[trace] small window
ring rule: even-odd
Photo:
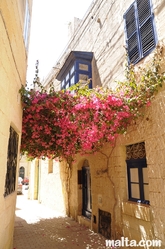
[[[128,184],[128,186],[129,200],[139,202],[146,204],[149,204],[149,183],[147,170],[147,166],[145,154],[145,147],[144,142],[127,146],[127,161],[126,159],[127,164]]]
[[[88,75],[84,74],[79,74],[79,81],[83,83],[87,83],[88,79],[89,79]]]
[[[80,81],[82,84],[87,83],[88,79],[92,78],[91,77],[91,65],[84,64],[80,63],[77,61],[75,61],[74,66],[71,67],[71,68],[64,78],[62,79],[61,84],[61,89],[67,89],[71,86],[72,86]],[[91,82],[89,87],[91,88]]]
[[[70,86],[69,82],[68,82],[65,87],[67,90]]]
[[[136,0],[130,7],[126,12],[124,15],[125,27],[126,44],[129,62],[134,64],[136,63],[150,53],[155,47],[157,42],[155,29],[154,16],[151,5],[151,0]]]
[[[68,81],[69,77],[69,72],[66,76],[66,81]]]
[[[70,84],[71,86],[75,84],[75,77],[73,75],[72,78],[70,80]]]
[[[49,159],[48,162],[48,173],[53,173],[53,159]]]
[[[74,66],[73,66],[70,71],[71,76],[74,72]]]
[[[64,79],[61,83],[62,90],[64,87],[65,83]]]
[[[88,71],[88,65],[80,63],[79,64],[79,69],[84,71]]]

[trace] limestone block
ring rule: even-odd
[[[141,219],[146,221],[150,221],[150,208],[147,206],[135,205],[133,207],[134,209],[134,213],[136,218]]]
[[[132,207],[132,203],[126,202],[122,202],[122,213],[125,214],[129,215],[134,216],[134,211]]]
[[[124,237],[128,237],[130,239],[128,240],[133,240],[140,241],[141,240],[141,236],[140,233],[137,232],[137,230],[131,229],[129,229],[131,228],[127,226],[123,226],[123,233]]]
[[[161,239],[163,243],[164,240],[165,242],[165,225],[164,227],[165,221],[164,208],[159,208],[161,207],[155,208],[156,207],[152,208],[152,223],[153,229],[155,236],[157,239]]]
[[[50,174],[48,168],[48,160],[42,161],[44,160],[40,160],[39,163],[39,169],[36,161],[35,168],[33,164],[31,166],[31,177],[30,175],[31,182],[31,186],[33,190],[33,193],[31,193],[31,198],[35,198],[39,193],[39,198],[42,203],[50,208],[55,209],[60,212],[66,214],[66,210],[68,207],[68,192],[67,192],[69,187],[67,178],[66,177],[67,171],[65,171],[65,167],[64,163],[60,163],[53,160],[53,170]],[[70,196],[70,198],[73,198],[73,194],[71,191]],[[37,181],[39,181],[39,186],[37,185]],[[77,200],[76,203],[75,198],[73,202],[74,202],[77,204]]]
[[[161,193],[150,192],[149,197],[150,195],[150,205],[153,205],[151,206],[156,207],[163,208],[165,203],[165,198],[163,194]]]
[[[5,92],[0,91],[0,108],[1,112],[6,113],[6,117],[8,113],[9,115],[9,111],[10,105],[9,101],[6,101],[8,98],[6,94],[3,93]],[[6,118],[5,119],[6,121]]]
[[[159,216],[158,218],[155,218],[152,224],[154,233],[156,239],[160,239],[163,243],[165,239],[165,232],[164,223],[160,222]]]
[[[7,82],[8,77],[4,67],[2,63],[3,62],[1,57],[0,62],[1,67],[0,70],[0,77],[2,82],[6,82],[7,84],[1,84],[0,89],[1,87],[1,92],[2,90],[5,94],[6,95],[7,95],[9,88],[9,83],[10,82]]]
[[[135,217],[135,218],[147,221],[150,221],[151,217],[149,216],[151,216],[150,211],[150,207],[146,205],[147,206],[143,205],[140,205],[136,203],[130,202],[122,202],[122,213],[125,214]]]
[[[139,230],[138,225],[138,219],[137,221],[134,217],[127,215],[123,214],[122,216],[123,226],[126,226],[132,229],[134,229],[138,231]]]
[[[163,166],[163,164],[157,164],[159,163],[153,164],[149,164],[147,159],[148,173],[148,175],[149,179],[153,179],[157,178],[161,179],[160,178],[164,179],[163,178],[165,179],[165,170]],[[151,187],[151,190],[152,188],[149,184],[149,188]]]
[[[160,193],[163,191],[164,187],[164,183],[163,179],[159,179],[153,178],[155,179],[149,179],[149,191],[153,192]]]

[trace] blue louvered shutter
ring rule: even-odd
[[[151,8],[150,0],[136,0],[130,7],[124,15],[125,27],[126,38],[126,42],[128,57],[129,63],[133,63],[133,64],[137,63],[140,59],[147,55],[156,45],[156,39],[153,22],[154,22],[153,15]]]
[[[143,57],[151,51],[156,45],[156,41],[154,29],[153,22],[153,14],[151,11],[150,0],[137,0],[138,19],[139,23],[139,32],[141,43],[142,53],[142,57]]]
[[[133,4],[129,9],[124,16],[125,22],[126,37],[127,49],[129,60],[130,63],[134,63],[136,61],[140,59],[139,43],[138,32],[136,20],[135,11],[135,4]]]

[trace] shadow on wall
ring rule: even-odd
[[[93,57],[92,64],[92,85],[94,89],[96,86],[102,87],[100,86],[102,86],[100,77],[97,65],[97,61],[96,61],[95,57]]]

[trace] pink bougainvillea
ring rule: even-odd
[[[154,56],[153,63],[148,68],[135,73],[134,67],[130,67],[127,71],[127,78],[125,82],[118,82],[119,86],[115,91],[101,88],[96,88],[91,90],[87,88],[82,89],[78,87],[74,89],[74,94],[70,91],[55,91],[51,89],[49,93],[43,90],[39,91],[32,90],[28,91],[23,86],[20,92],[22,96],[23,110],[22,141],[21,146],[21,152],[27,154],[30,159],[47,157],[52,158],[59,157],[67,159],[72,158],[77,153],[93,153],[100,150],[107,141],[113,146],[117,136],[125,132],[132,119],[137,118],[140,114],[140,108],[144,106],[150,106],[154,94],[165,80],[165,74],[159,72],[160,66],[160,59],[156,60]],[[135,82],[138,78],[138,84]]]
[[[97,88],[92,90],[87,90],[84,94],[75,93],[73,94],[68,91],[63,91],[47,93],[38,92],[33,90],[28,92],[28,96],[24,96],[23,109],[22,143],[21,148],[22,153],[27,153],[29,158],[58,157],[68,158],[72,157],[77,153],[92,153],[98,151],[107,141],[113,145],[116,137],[121,133],[125,132],[134,114],[134,113],[130,107],[129,102],[125,99],[111,93],[100,88]]]

